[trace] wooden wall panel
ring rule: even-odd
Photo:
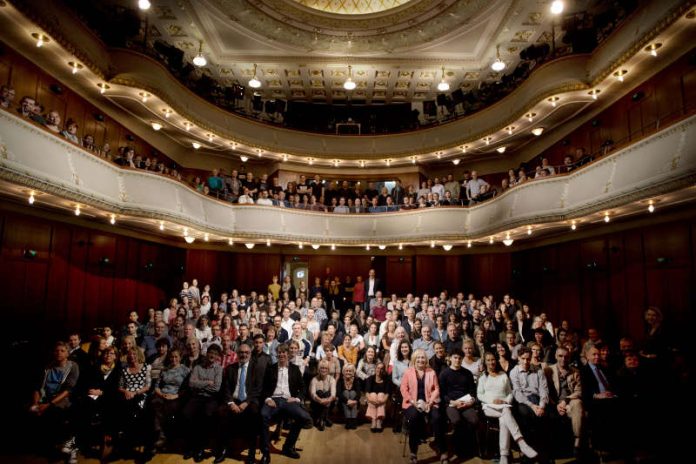
[[[389,294],[394,293],[401,295],[405,295],[413,291],[412,283],[413,279],[413,258],[409,256],[391,256],[386,259],[387,269],[386,275],[387,279],[387,285],[386,290]]]

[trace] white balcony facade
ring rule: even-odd
[[[54,195],[65,200],[123,216],[166,221],[190,228],[193,233],[208,233],[214,237],[256,240],[269,239],[275,241],[353,245],[407,243],[477,239],[525,225],[557,222],[580,217],[693,185],[696,178],[696,116],[685,119],[653,135],[570,174],[532,181],[514,188],[498,197],[473,207],[430,208],[391,213],[344,215],[275,207],[231,204],[201,195],[181,182],[160,175],[139,170],[123,168],[102,159],[10,113],[0,111],[0,178],[17,185]]]

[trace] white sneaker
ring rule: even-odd
[[[76,443],[75,442],[75,437],[72,437],[66,441],[63,445],[61,451],[62,453],[67,454],[71,453],[75,447]]]
[[[501,455],[499,460],[499,464],[509,464],[509,457],[506,455]]]
[[[68,464],[78,464],[78,450],[79,449],[75,448],[70,452],[68,460]]]
[[[526,457],[531,459],[536,458],[538,454],[532,447],[528,445],[524,439],[523,439],[518,442],[518,443],[520,450]]]

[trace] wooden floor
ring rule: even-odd
[[[340,424],[336,424],[324,431],[320,431],[314,428],[302,431],[296,447],[302,456],[299,460],[293,460],[279,454],[284,438],[273,444],[271,459],[272,464],[390,464],[394,463],[403,464],[408,462],[408,451],[404,444],[404,434],[395,434],[389,427],[380,434],[371,433],[369,424],[364,424],[357,429],[348,431]],[[34,464],[56,462],[30,455],[20,456],[0,456],[0,463]],[[418,455],[419,463],[439,463],[438,457],[431,445],[432,440],[420,446]],[[154,464],[193,463],[193,460],[184,461],[180,454],[161,453],[156,455],[150,463]],[[453,456],[450,463],[481,463],[496,462],[473,458],[465,461]],[[98,459],[85,457],[81,455],[79,460],[80,464],[100,464]],[[234,456],[224,461],[228,463],[239,462],[246,457]],[[126,463],[135,461],[124,459],[112,461],[114,463]],[[214,460],[211,455],[203,462],[209,464]],[[573,460],[556,460],[557,464],[565,463]],[[261,456],[257,453],[257,463]],[[512,462],[519,462],[518,458]]]

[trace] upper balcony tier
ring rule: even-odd
[[[630,206],[667,194],[672,202],[693,199],[693,185],[696,178],[696,116],[689,117],[645,139],[572,173],[534,181],[521,185],[490,201],[473,207],[431,208],[391,213],[343,215],[255,205],[233,205],[200,194],[176,180],[143,171],[118,167],[8,112],[0,112],[0,178],[9,183],[4,188],[6,195],[46,194],[46,205],[72,210],[76,208],[97,218],[110,218],[153,233],[159,222],[166,235],[175,236],[189,235],[215,241],[242,240],[250,242],[271,240],[275,242],[336,245],[395,244],[399,243],[420,245],[432,242],[440,244],[464,243],[469,240],[500,240],[509,232],[512,239],[522,236],[530,226],[537,230],[550,230],[568,227],[573,220],[579,224],[601,221],[604,216],[613,217],[632,213]]]

